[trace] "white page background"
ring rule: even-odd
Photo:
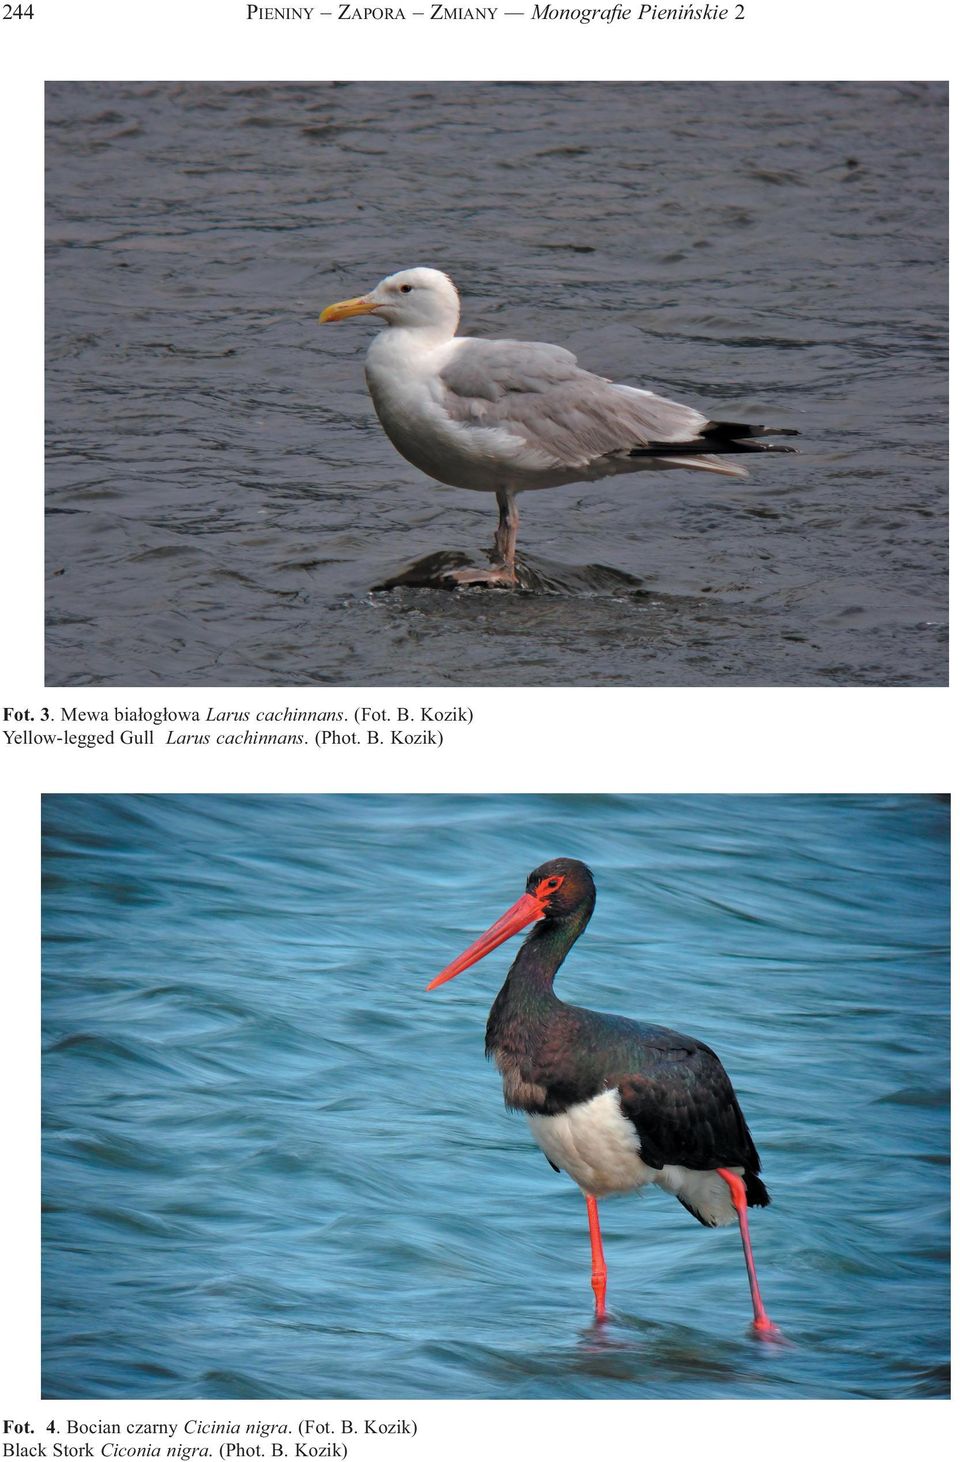
[[[956,65],[946,3],[870,4],[863,0],[750,0],[748,21],[734,27],[647,26],[628,49],[618,29],[512,22],[512,29],[356,24],[325,36],[316,28],[246,23],[241,3],[40,3],[34,22],[0,24],[4,178],[4,705],[19,707],[119,704],[154,706],[304,704],[322,696],[322,705],[470,704],[477,725],[437,753],[345,751],[334,758],[285,758],[256,752],[114,748],[110,753],[2,747],[5,966],[2,1063],[4,1130],[2,1415],[43,1425],[51,1415],[126,1418],[414,1416],[421,1435],[352,1450],[353,1458],[587,1457],[670,1449],[718,1457],[895,1454],[946,1449],[953,1404],[894,1402],[502,1402],[304,1403],[39,1402],[39,911],[38,812],[42,791],[469,791],[951,792],[957,763],[955,693],[947,690],[598,689],[425,691],[44,691],[42,675],[42,87],[46,79],[329,79],[903,79],[943,79]]]

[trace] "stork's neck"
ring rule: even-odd
[[[557,971],[585,927],[588,915],[577,912],[562,919],[545,919],[536,925],[522,946],[507,976],[507,983],[526,988],[551,990]]]
[[[553,991],[553,982],[557,971],[586,924],[590,913],[586,911],[556,920],[548,919],[538,924],[522,946],[492,1007],[487,1027],[487,1052],[492,1053],[504,1048],[512,1048],[521,1035],[526,1046],[536,1029],[546,1023],[563,1004]]]

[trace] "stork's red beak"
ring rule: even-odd
[[[546,912],[546,899],[526,893],[464,952],[429,983],[426,989],[431,990],[451,979],[480,960],[509,938],[531,923],[543,918]]]

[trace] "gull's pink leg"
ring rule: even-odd
[[[596,1312],[596,1320],[603,1320],[606,1314],[605,1303],[607,1272],[602,1245],[598,1211],[595,1196],[586,1193],[586,1199],[591,1246],[592,1269],[591,1282],[595,1296]]]
[[[728,1185],[738,1220],[751,1293],[754,1315],[753,1328],[757,1333],[769,1336],[780,1336],[780,1330],[770,1319],[765,1310],[761,1296],[753,1257],[747,1217],[747,1206],[745,1186],[742,1179],[737,1175],[724,1168],[717,1168],[717,1173]]]
[[[507,489],[497,491],[497,500],[499,511],[499,521],[494,540],[494,556],[496,561],[511,571],[515,570],[516,541],[519,521],[519,514],[514,494]]]
[[[496,494],[499,511],[499,519],[491,554],[492,568],[467,568],[450,570],[444,577],[452,582],[466,586],[481,584],[510,588],[516,587],[517,581],[515,560],[519,514],[514,494],[509,488],[498,489]]]

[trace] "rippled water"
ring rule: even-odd
[[[50,1397],[932,1397],[947,1394],[948,1295],[947,806],[936,799],[765,797],[47,797],[44,806],[44,1393]],[[506,950],[429,997],[425,983],[520,893],[531,866],[562,851],[588,859],[600,885],[595,919],[560,974],[564,998],[685,1029],[716,1047],[739,1089],[774,1200],[752,1223],[765,1299],[792,1344],[770,1348],[748,1337],[749,1303],[736,1230],[705,1230],[660,1192],[603,1203],[613,1321],[594,1330],[584,1203],[572,1182],[549,1169],[519,1115],[504,1113],[497,1074],[483,1061],[484,1016],[511,958]]]
[[[932,84],[55,84],[48,88],[48,681],[52,684],[932,684],[945,680],[946,87]],[[648,592],[537,596],[369,590],[421,555],[455,549],[481,561],[496,519],[488,497],[436,485],[400,459],[378,429],[361,377],[369,325],[316,328],[318,308],[413,262],[443,266],[462,284],[467,330],[555,341],[574,349],[589,369],[694,402],[712,414],[800,427],[803,457],[762,460],[746,485],[675,471],[523,496],[520,546],[555,563],[596,564],[639,578]]]

